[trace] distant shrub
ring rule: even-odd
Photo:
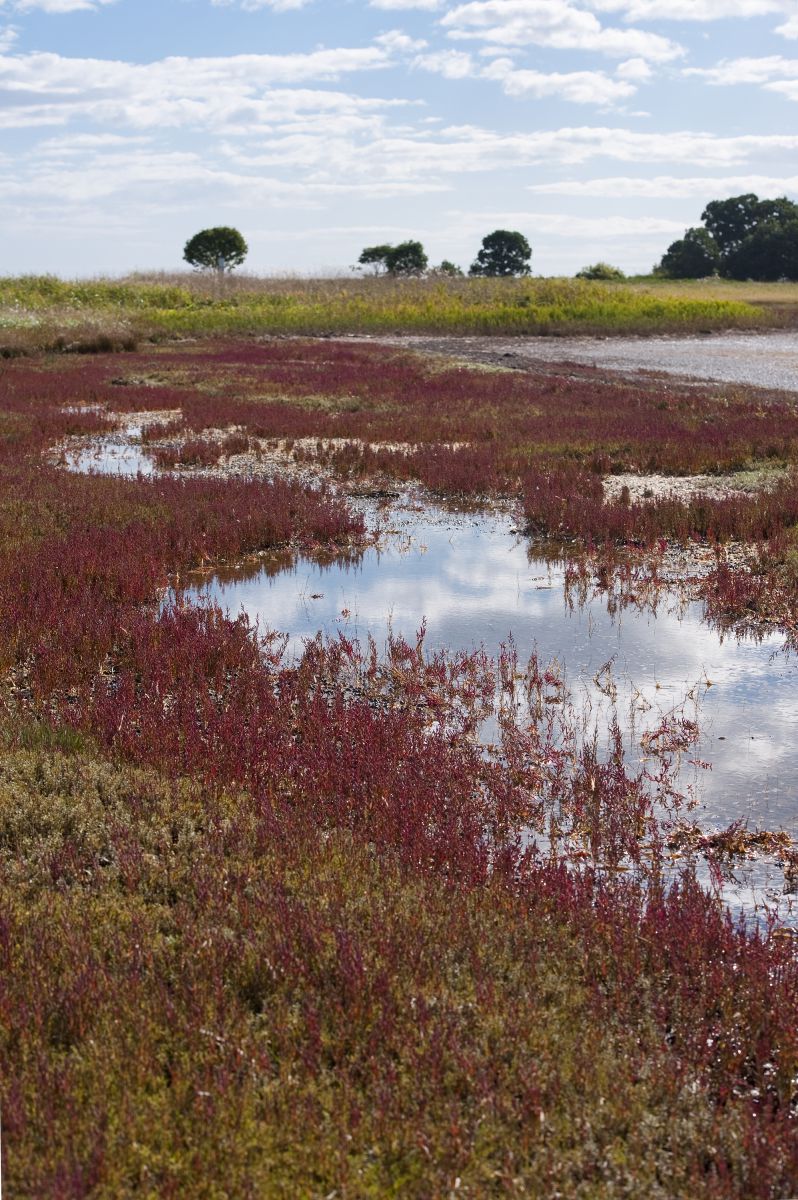
[[[609,281],[618,280],[618,281],[626,279],[625,273],[621,269],[603,261],[600,261],[594,264],[584,267],[576,274],[576,278],[581,279]]]

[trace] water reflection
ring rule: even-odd
[[[74,451],[67,451],[65,455],[67,469],[81,473],[91,473],[135,477],[140,474],[147,476],[155,473],[154,464],[144,451],[140,442],[142,424],[127,423],[123,432],[93,438],[90,444]]]
[[[702,623],[700,605],[660,607],[657,613],[628,609],[613,616],[602,598],[571,608],[563,595],[564,570],[528,557],[526,542],[513,534],[510,520],[429,513],[390,534],[382,548],[368,551],[359,561],[322,566],[304,558],[275,573],[274,567],[216,576],[191,593],[288,635],[288,652],[297,652],[319,631],[365,640],[369,634],[382,646],[390,629],[413,642],[423,620],[427,624],[427,648],[472,649],[483,646],[491,656],[512,636],[523,664],[534,650],[544,661],[557,658],[589,719],[600,722],[610,703],[593,678],[612,658],[620,715],[637,714],[637,725],[655,726],[658,716],[680,705],[688,694],[700,709],[702,739],[698,755],[713,767],[698,774],[701,825],[724,826],[736,818],[798,834],[798,742],[793,736],[798,706],[798,673],[778,634],[747,642],[723,636]]]

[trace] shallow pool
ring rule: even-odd
[[[587,722],[605,726],[609,701],[593,678],[611,658],[620,716],[630,728],[629,715],[634,705],[636,730],[656,726],[659,717],[688,700],[688,710],[698,713],[703,734],[698,753],[713,769],[696,772],[701,824],[724,826],[736,818],[798,834],[798,740],[795,735],[798,706],[798,663],[783,651],[783,639],[776,634],[759,641],[723,637],[703,623],[700,605],[661,604],[656,614],[629,609],[612,616],[604,598],[595,598],[579,609],[566,603],[562,570],[528,556],[526,542],[513,533],[511,519],[448,515],[433,512],[406,514],[380,548],[367,551],[358,565],[321,566],[305,558],[279,574],[243,572],[238,578],[213,579],[188,594],[217,603],[234,615],[242,611],[261,625],[287,633],[290,654],[319,632],[385,643],[389,628],[414,642],[419,626],[426,621],[426,647],[456,650],[484,647],[491,656],[512,636],[523,666],[534,650],[545,661],[557,658]]]

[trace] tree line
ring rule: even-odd
[[[798,205],[786,198],[760,199],[756,194],[748,193],[722,200],[714,200],[707,204],[701,216],[702,225],[689,228],[682,237],[669,246],[654,272],[670,278],[699,278],[714,275],[740,280],[774,281],[779,279],[798,280]]]
[[[785,197],[761,200],[754,192],[709,202],[701,214],[702,225],[687,229],[683,237],[669,246],[653,273],[667,278],[701,278],[714,275],[741,280],[773,281],[779,279],[798,280],[798,205]],[[397,244],[384,243],[363,248],[356,266],[393,277],[464,276],[462,269],[447,259],[432,268],[422,242],[410,239]],[[516,277],[529,275],[532,250],[527,239],[521,232],[497,229],[485,236],[467,274],[472,277]],[[184,246],[184,260],[196,268],[214,270],[222,274],[243,263],[249,247],[238,230],[224,226],[199,231]],[[578,272],[577,278],[611,281],[625,279],[622,270],[601,261]]]
[[[396,245],[382,244],[364,248],[358,260],[358,266],[372,267],[375,272],[396,276],[420,276],[428,274],[463,276],[463,272],[455,263],[445,260],[438,266],[430,268],[428,258],[421,241],[408,240]],[[529,275],[532,250],[526,238],[518,231],[496,230],[484,238],[468,275],[501,277]],[[240,232],[232,227],[220,226],[200,231],[185,243],[183,258],[196,269],[216,271],[223,274],[242,264],[248,252],[248,246]]]
[[[431,273],[448,276],[464,276],[462,268],[446,259],[438,266],[430,267],[428,257],[421,242],[416,240],[408,240],[397,245],[381,244],[364,248],[358,260],[358,266],[373,267],[375,272],[396,276],[419,276]],[[467,273],[471,276],[507,277],[529,275],[532,250],[525,236],[518,231],[496,230],[482,239],[481,247]]]

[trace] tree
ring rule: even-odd
[[[358,260],[359,265],[374,266],[376,271],[382,270],[387,270],[386,260],[393,248],[390,244],[383,244],[364,248]]]
[[[712,235],[704,227],[694,227],[687,230],[683,238],[672,243],[663,256],[659,266],[655,269],[656,273],[673,278],[703,278],[717,273],[720,260],[718,247]]]
[[[759,202],[757,213],[760,224],[775,224],[781,226],[794,222],[798,219],[798,205],[783,196],[772,200],[765,199]]]
[[[527,240],[519,231],[497,230],[483,238],[482,246],[468,273],[473,276],[511,276],[528,275],[530,271],[531,248]]]
[[[780,225],[775,221],[759,225],[726,259],[724,273],[732,279],[752,279],[766,281],[773,281],[783,278],[794,280],[798,279],[798,218]]]
[[[785,197],[761,200],[752,192],[709,202],[702,213],[703,226],[688,230],[684,237],[669,247],[655,272],[673,277],[698,277],[717,272],[729,278],[771,281],[781,278],[798,279],[798,204]]]
[[[463,277],[463,271],[458,265],[448,260],[443,260],[439,266],[434,270],[437,274],[450,277]]]
[[[423,274],[428,265],[428,258],[420,241],[409,240],[390,248],[385,260],[388,273],[392,275],[415,276]]]
[[[712,201],[706,205],[701,217],[707,230],[712,237],[722,256],[738,246],[755,228],[760,218],[757,211],[761,203],[755,194],[749,193],[721,200]]]
[[[625,274],[621,269],[602,261],[586,267],[576,273],[576,278],[592,280],[613,281],[620,281],[626,278]]]
[[[420,241],[409,240],[397,245],[385,244],[364,248],[358,260],[359,265],[373,265],[379,272],[380,266],[391,275],[421,275],[427,270],[428,258]]]
[[[184,260],[197,269],[215,270],[221,274],[242,264],[248,252],[248,246],[240,232],[232,227],[222,226],[202,230],[187,241],[184,248]]]

